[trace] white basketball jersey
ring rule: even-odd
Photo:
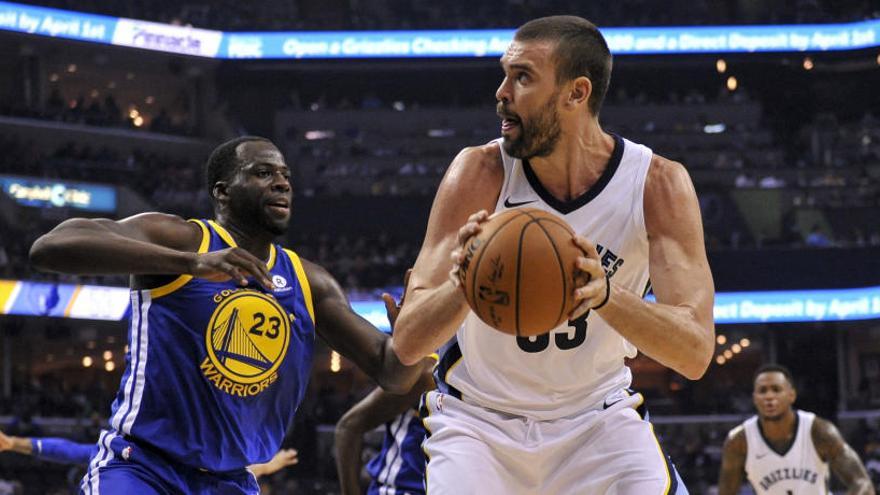
[[[441,350],[441,358],[435,373],[439,390],[491,409],[540,420],[550,420],[568,416],[587,409],[601,407],[604,400],[623,396],[631,381],[631,373],[623,358],[636,356],[637,350],[594,312],[589,312],[585,320],[569,322],[542,336],[527,338],[504,334],[488,326],[470,311],[454,339]],[[527,162],[510,157],[501,149],[504,171],[504,181],[495,211],[527,206],[553,213],[568,222],[575,232],[596,243],[602,262],[614,283],[640,295],[646,293],[648,281],[648,243],[643,214],[643,195],[646,176],[653,154],[648,148],[615,136],[615,147],[606,169],[595,185],[581,196],[569,202],[560,202],[546,191]]]
[[[786,453],[780,454],[771,448],[760,430],[757,415],[743,422],[747,445],[747,455],[745,467],[747,478],[758,495],[828,495],[828,466],[819,456],[813,443],[811,431],[815,414],[797,410],[797,421],[795,439]]]

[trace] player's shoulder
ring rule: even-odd
[[[457,155],[456,160],[460,160],[469,164],[473,164],[485,166],[499,166],[501,163],[501,149],[499,141],[493,141],[480,145],[469,146],[462,149]]]
[[[724,448],[726,451],[730,451],[738,453],[745,454],[747,447],[747,442],[745,428],[745,423],[741,423],[729,431],[724,442]]]
[[[201,229],[196,223],[188,221],[178,215],[160,212],[145,212],[130,216],[118,221],[124,224],[140,225],[159,228],[182,229],[197,231]]]
[[[167,247],[188,251],[196,251],[202,243],[204,235],[207,235],[207,227],[202,224],[188,221],[177,215],[159,212],[145,212],[128,217],[118,221],[119,225],[128,230],[133,230],[142,236],[151,241]]]
[[[325,295],[332,294],[342,294],[342,290],[340,285],[329,271],[317,263],[296,255],[299,259],[303,268],[304,273],[309,285],[310,291],[316,300],[321,300]],[[290,249],[285,251],[293,253]]]
[[[816,450],[821,459],[826,462],[837,457],[846,447],[846,443],[836,426],[830,421],[816,415],[813,420],[810,433],[811,439]]]
[[[811,427],[811,435],[815,441],[818,440],[826,440],[824,441],[832,440],[840,436],[840,434],[836,426],[831,421],[814,414],[813,415],[813,419]]]
[[[501,151],[499,143],[495,141],[481,145],[466,147],[459,152],[448,169],[443,181],[445,187],[482,188],[488,183],[495,183],[500,184],[504,176]]]
[[[295,257],[299,260],[307,277],[309,278],[311,284],[315,284],[312,281],[313,277],[317,283],[328,277],[332,277],[329,272],[329,271],[317,263],[309,260],[298,255],[292,249],[284,248],[291,260],[292,263]]]
[[[683,202],[687,203],[695,200],[696,192],[692,181],[686,168],[682,163],[654,154],[651,160],[651,165],[648,170],[644,188],[645,204],[653,206],[666,206]]]
[[[655,186],[666,185],[674,185],[680,181],[685,181],[690,184],[690,177],[686,167],[683,163],[670,159],[654,153],[652,156],[647,178],[648,185],[654,184]]]

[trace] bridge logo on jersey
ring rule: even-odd
[[[242,397],[258,395],[277,380],[277,370],[285,358],[290,339],[292,315],[285,312],[274,297],[253,290],[243,289],[223,290],[213,297],[217,305],[206,329],[205,340],[208,355],[200,366],[203,375],[217,388],[231,395]]]

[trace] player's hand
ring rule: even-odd
[[[1,431],[0,432],[0,452],[12,450],[14,445],[12,437],[8,436]]]
[[[248,285],[248,276],[253,277],[268,290],[273,290],[274,286],[265,263],[254,256],[250,252],[238,247],[233,247],[222,250],[195,255],[190,263],[189,273],[195,277],[202,278],[213,281],[224,281],[232,279],[242,286]]]
[[[294,449],[281,449],[275,454],[271,460],[266,463],[250,465],[248,467],[255,477],[258,477],[270,475],[288,466],[298,464],[298,452]]]
[[[482,224],[488,220],[490,214],[485,210],[480,210],[470,216],[465,224],[459,229],[456,248],[451,252],[451,258],[453,266],[449,273],[449,276],[455,286],[460,288],[461,282],[459,270],[461,263],[465,260],[466,254],[464,247],[470,238],[482,231]]]
[[[298,450],[290,448],[292,449],[280,449],[267,464],[267,474],[271,474],[285,467],[297,464],[298,462]]]
[[[381,296],[385,305],[387,318],[388,318],[391,328],[393,329],[397,318],[404,303],[410,277],[412,272],[412,268],[409,268],[405,273],[404,279],[403,292],[399,302],[395,301],[392,295],[384,292]]]
[[[610,288],[606,273],[602,266],[600,257],[594,244],[581,236],[576,236],[573,241],[583,252],[584,256],[578,257],[576,261],[576,269],[581,272],[574,279],[583,281],[574,289],[575,300],[578,304],[568,317],[571,321],[588,311],[604,304]]]

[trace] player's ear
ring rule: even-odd
[[[587,103],[592,92],[592,84],[589,78],[581,76],[572,81],[572,84],[569,98],[569,102],[573,105],[578,106],[582,104],[587,104]]]
[[[212,194],[215,200],[228,199],[228,186],[227,182],[223,181],[219,181],[214,184],[212,191]]]

